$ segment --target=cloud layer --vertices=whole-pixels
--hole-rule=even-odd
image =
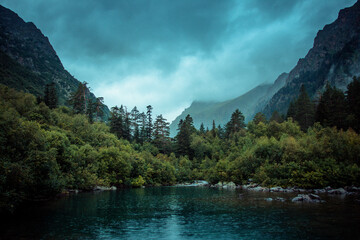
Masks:
[[[339,9],[353,5],[356,0],[319,0],[315,2],[310,0],[274,0],[270,1],[258,0],[233,1],[185,0],[180,1],[154,0],[119,1],[111,0],[59,0],[0,0],[1,4],[13,10],[26,21],[33,21],[50,40],[66,68],[81,81],[87,81],[95,94],[105,98],[105,103],[111,106],[124,104],[130,108],[136,105],[140,109],[144,110],[147,105],[153,105],[155,114],[163,113],[170,121],[194,100],[218,101],[237,97],[259,84],[266,82],[273,82],[280,73],[291,70],[300,57],[304,57],[312,45],[316,32],[336,19]]]

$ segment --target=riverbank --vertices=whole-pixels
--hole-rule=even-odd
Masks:
[[[310,193],[321,194],[323,193],[340,195],[345,194],[349,195],[352,194],[360,194],[360,187],[352,186],[347,186],[339,188],[333,188],[329,186],[324,188],[312,189],[306,189],[294,187],[291,187],[283,188],[279,186],[271,187],[264,187],[258,184],[254,183],[253,183],[246,185],[236,185],[235,183],[231,182],[219,182],[219,183],[212,185],[209,186],[214,188],[233,189],[239,189],[251,191],[262,192],[271,192],[294,193]]]
[[[345,194],[347,195],[356,194],[360,194],[360,187],[352,186],[347,186],[339,188],[333,188],[329,186],[324,188],[308,189],[292,187],[283,188],[279,186],[271,187],[264,187],[259,184],[253,183],[245,185],[238,185],[233,182],[220,182],[216,184],[211,184],[204,180],[195,180],[191,182],[180,183],[173,186],[178,187],[205,187],[225,189],[238,189],[259,192],[269,192],[292,193],[304,193],[327,194],[341,195]]]

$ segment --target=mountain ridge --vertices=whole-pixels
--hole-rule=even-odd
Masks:
[[[178,116],[170,125],[171,136],[175,136],[178,124],[180,119],[184,119],[189,113],[193,119],[195,128],[199,128],[202,123],[211,130],[213,119],[217,127],[219,125],[224,126],[228,122],[233,112],[239,108],[245,116],[245,121],[248,122],[256,113],[256,111],[261,109],[266,101],[268,99],[285,83],[284,80],[288,73],[282,73],[275,81],[273,84],[265,83],[259,85],[240,96],[235,98],[220,102],[211,102],[195,101]]]
[[[68,105],[67,101],[71,93],[76,91],[80,82],[65,69],[55,50],[48,39],[34,23],[30,22],[26,22],[17,14],[11,10],[0,5],[0,83],[16,89],[31,93],[37,96],[42,96],[44,92],[46,84],[54,82],[57,87],[60,105]],[[89,98],[96,99],[95,95],[89,91],[87,94]],[[107,106],[104,107],[105,116],[109,116],[109,110]]]
[[[308,52],[304,58],[300,58],[298,62],[290,72],[286,80],[285,86],[278,91],[267,104],[263,111],[268,117],[275,110],[285,114],[289,104],[297,95],[302,84],[304,84],[311,98],[315,101],[324,90],[327,83],[328,83],[344,91],[346,90],[346,86],[350,83],[353,77],[360,74],[360,1],[357,1],[353,6],[340,10],[337,19],[332,23],[325,25],[323,29],[319,30],[314,40],[313,46]]]
[[[256,112],[263,112],[269,118],[274,110],[282,114],[286,114],[290,102],[298,96],[301,85],[305,86],[311,98],[315,101],[325,89],[326,84],[329,83],[344,91],[354,76],[360,75],[360,1],[357,1],[353,6],[340,10],[337,19],[333,22],[324,26],[323,29],[319,30],[314,40],[313,46],[308,52],[304,58],[300,58],[298,62],[290,72],[281,74],[273,84],[268,87],[268,93],[263,96],[254,97],[253,99],[257,104],[250,103],[244,108],[242,104],[238,104],[233,110],[237,108],[244,113],[246,122],[250,120]],[[209,127],[208,122],[215,118],[214,116],[209,116],[210,119],[203,119],[197,115],[192,105],[172,122],[171,127],[172,135],[174,135],[175,127],[180,118],[184,118],[186,114],[192,113],[195,127],[198,127],[200,121],[207,122],[205,127]],[[257,86],[243,95],[245,95],[259,87]],[[230,115],[226,114],[225,118],[230,119]],[[237,99],[237,98],[223,102],[223,103]]]

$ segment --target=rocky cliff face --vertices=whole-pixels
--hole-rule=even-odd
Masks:
[[[23,91],[32,93],[38,96],[43,94],[45,85],[54,81],[58,88],[59,100],[60,104],[65,105],[70,93],[77,89],[79,81],[73,77],[70,73],[65,70],[58,56],[50,43],[48,38],[44,36],[40,30],[31,22],[26,23],[15,13],[8,9],[0,5],[0,83],[10,86]],[[89,92],[89,97],[96,98],[93,94]],[[105,111],[108,113],[107,106]]]
[[[299,90],[301,85],[305,85],[309,94],[313,99],[317,98],[324,89],[327,83],[329,83],[345,91],[347,85],[352,79],[352,77],[360,74],[360,3],[359,1],[351,7],[341,10],[336,21],[324,27],[323,30],[320,30],[315,38],[313,48],[311,48],[305,58],[300,59],[297,64],[287,77],[285,86],[278,91],[264,108],[264,112],[269,116],[275,109],[282,113],[286,113],[290,101],[297,96]]]
[[[203,103],[195,102],[171,123],[171,131],[173,136],[176,131],[177,123],[189,113],[193,118],[195,127],[199,127],[202,122],[210,128],[213,119],[219,124],[225,124],[230,118],[231,113],[238,107],[244,114],[248,122],[256,113],[262,110],[269,118],[274,110],[286,114],[290,101],[297,97],[303,83],[312,99],[316,100],[324,90],[327,83],[337,87],[345,91],[347,86],[352,80],[353,76],[360,76],[360,0],[354,6],[341,10],[336,21],[326,26],[318,32],[313,46],[305,57],[299,60],[297,64],[289,74],[285,73],[281,74],[275,82],[271,85],[258,86],[247,93],[237,98],[225,102],[207,103]]]

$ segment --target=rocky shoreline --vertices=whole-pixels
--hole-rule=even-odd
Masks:
[[[307,189],[292,187],[283,188],[279,186],[271,187],[263,187],[258,184],[254,183],[249,184],[245,185],[237,185],[233,182],[220,182],[216,184],[210,184],[204,180],[195,180],[195,181],[176,184],[172,187],[206,187],[222,189],[228,189],[233,190],[237,189],[255,192],[259,192],[286,193],[299,193],[296,197],[291,198],[291,202],[300,202],[319,203],[326,202],[316,194],[341,195],[352,195],[356,194],[360,195],[360,187],[351,186],[347,186],[343,188],[333,188],[329,186],[324,188],[318,189]],[[114,186],[109,187],[99,186],[95,186],[91,191],[95,192],[108,191],[114,191],[118,189]],[[82,190],[74,189],[66,189],[60,194],[63,195],[76,193],[82,192]],[[264,200],[269,202],[274,201],[285,202],[287,199],[280,197],[273,198],[269,197],[264,199]],[[238,196],[242,198],[243,193]]]
[[[73,189],[64,189],[60,194],[60,195],[75,194],[82,192],[91,192],[108,191],[116,191],[117,189],[117,187],[113,186],[109,187],[101,186],[95,186],[94,188],[89,190]]]
[[[349,186],[342,188],[333,188],[329,186],[325,188],[317,189],[307,189],[292,187],[283,188],[279,186],[271,187],[263,187],[258,184],[254,183],[249,184],[245,185],[237,185],[233,182],[220,182],[216,184],[210,184],[206,181],[202,180],[197,180],[190,183],[183,183],[175,185],[177,187],[206,187],[222,189],[239,189],[249,191],[257,192],[288,193],[297,193],[298,195],[290,199],[292,203],[293,202],[319,203],[326,202],[317,194],[340,195],[349,195],[360,194],[360,187]],[[269,197],[264,199],[264,200],[269,202],[274,201],[285,202],[287,199],[280,197],[273,198]],[[242,198],[243,194],[240,194],[239,197]]]
[[[231,182],[220,182],[218,183],[213,185],[209,185],[210,187],[228,189],[239,189],[251,191],[262,192],[271,192],[294,193],[309,193],[322,194],[322,193],[342,195],[345,194],[349,195],[352,194],[360,194],[360,187],[351,186],[347,186],[343,188],[331,188],[330,186],[320,189],[306,189],[294,187],[290,187],[284,188],[277,186],[269,188],[267,187],[263,187],[258,184],[252,183],[253,184],[243,185],[236,185],[235,183]]]
[[[304,189],[295,187],[291,187],[283,188],[278,186],[269,188],[267,187],[263,187],[258,184],[253,183],[246,185],[237,185],[232,182],[220,182],[214,185],[209,185],[214,188],[231,189],[240,189],[249,191],[260,192],[286,193],[298,193],[298,195],[292,198],[291,202],[319,203],[325,202],[318,194],[341,195],[347,195],[360,194],[360,187],[349,186],[342,188],[338,188],[334,189],[329,186],[325,188],[319,189]],[[273,201],[278,201],[282,202],[286,201],[286,199],[279,197],[274,198],[276,199],[270,198],[263,199],[270,202]],[[239,197],[241,198],[241,194]]]

